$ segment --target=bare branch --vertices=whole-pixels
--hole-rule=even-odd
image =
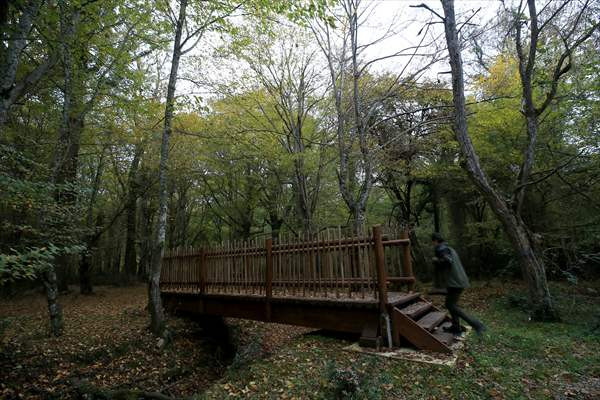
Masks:
[[[522,183],[518,185],[515,189],[515,191],[519,190],[525,186],[534,185],[544,181],[556,174],[562,169],[570,164],[574,160],[578,158],[583,154],[584,150],[581,150],[580,152],[566,160],[566,161],[556,166],[549,172],[540,178],[535,180]]]
[[[443,21],[446,19],[438,13],[427,5],[423,3],[422,3],[418,5],[410,5],[411,8],[423,8],[429,11],[436,16],[442,21]]]
[[[537,115],[542,114],[555,97],[557,91],[560,78],[569,71],[571,67],[571,63],[570,59],[572,55],[572,52],[591,36],[596,30],[600,28],[600,22],[598,22],[582,35],[570,46],[565,42],[566,50],[561,55],[554,69],[550,91],[546,95],[543,104],[535,110]],[[563,66],[566,59],[570,60],[567,64]]]

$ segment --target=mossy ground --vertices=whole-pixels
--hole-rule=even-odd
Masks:
[[[273,399],[277,398],[316,399],[339,398],[388,399],[457,399],[600,398],[600,329],[597,325],[600,312],[600,291],[597,284],[583,284],[577,287],[554,284],[552,288],[563,318],[562,323],[531,323],[522,308],[527,305],[520,295],[526,291],[520,284],[498,282],[489,284],[480,283],[465,293],[463,301],[464,308],[481,318],[488,326],[488,332],[483,338],[469,337],[456,365],[451,367],[393,360],[342,351],[350,342],[341,339],[315,335],[304,335],[269,357],[250,364],[242,370],[230,371],[199,398],[220,399],[228,396]]]
[[[157,349],[155,339],[146,331],[145,288],[99,288],[94,296],[69,295],[61,299],[65,310],[66,334],[60,338],[48,338],[45,304],[42,294],[32,294],[17,299],[0,301],[0,398],[79,398],[73,382],[82,381],[101,388],[127,388],[161,392],[168,395],[205,399],[241,398],[272,399],[499,399],[556,398],[589,399],[600,398],[600,282],[575,285],[553,284],[552,290],[564,321],[559,323],[532,323],[528,319],[522,294],[526,292],[521,284],[493,282],[477,284],[465,293],[462,303],[465,309],[481,318],[489,327],[488,333],[480,339],[470,335],[455,367],[450,367],[387,359],[342,350],[351,343],[352,338],[327,335],[301,328],[236,320],[229,320],[239,353],[231,360],[225,360],[194,323],[173,317],[169,321],[175,340],[164,349]]]

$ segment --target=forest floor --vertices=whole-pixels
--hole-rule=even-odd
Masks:
[[[525,288],[517,283],[477,283],[464,295],[463,306],[485,321],[490,331],[482,338],[469,336],[455,366],[450,367],[387,359],[342,350],[352,343],[351,339],[324,335],[309,329],[228,319],[238,350],[233,359],[205,336],[197,323],[172,317],[169,322],[174,334],[174,341],[164,348],[158,348],[156,339],[147,332],[146,291],[144,286],[126,288],[98,287],[94,295],[82,296],[73,292],[60,298],[65,317],[65,334],[59,338],[49,338],[45,300],[41,293],[32,293],[9,300],[0,299],[0,399],[21,399],[105,398],[107,391],[91,395],[90,387],[104,390],[141,389],[147,392],[160,392],[168,396],[204,399],[240,398],[289,399],[326,399],[345,398],[368,399],[515,399],[519,398],[600,399],[600,282],[586,282],[573,286],[553,284],[552,289],[565,321],[561,323],[530,323],[523,309]]]

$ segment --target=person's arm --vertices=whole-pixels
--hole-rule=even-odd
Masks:
[[[452,260],[451,253],[450,249],[446,246],[440,246],[436,247],[435,252],[436,264],[447,266],[452,264]]]

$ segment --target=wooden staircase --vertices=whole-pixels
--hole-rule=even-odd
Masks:
[[[406,297],[405,301],[390,305],[391,311],[393,342],[396,347],[408,343],[421,350],[425,350],[446,353],[452,353],[450,346],[455,340],[454,335],[443,331],[443,327],[451,326],[450,320],[446,313],[442,311],[417,293]]]

